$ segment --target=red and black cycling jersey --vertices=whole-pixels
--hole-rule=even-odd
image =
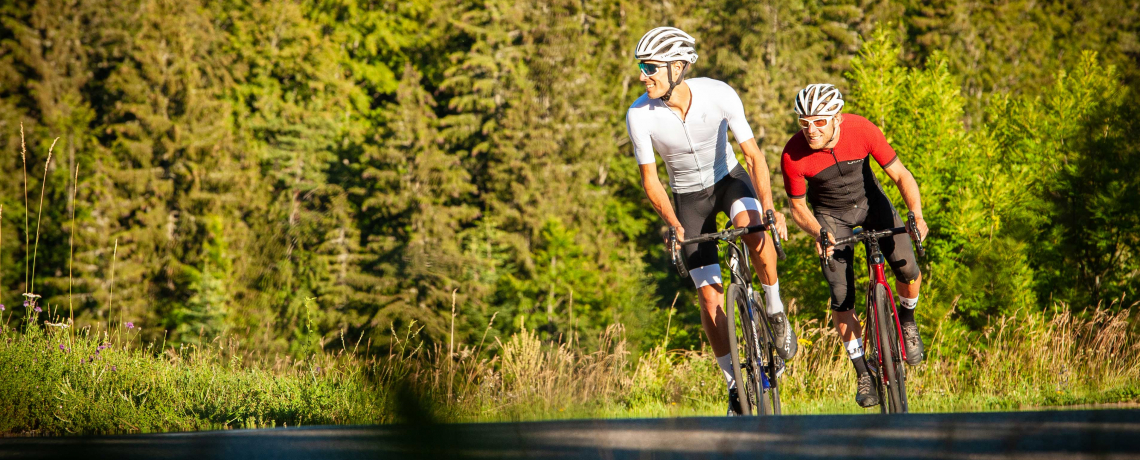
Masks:
[[[846,210],[866,206],[868,197],[885,196],[866,158],[871,155],[884,169],[897,159],[896,153],[890,146],[881,130],[866,118],[852,114],[844,114],[840,129],[838,142],[833,149],[812,150],[802,129],[787,142],[782,155],[782,172],[785,190],[790,198],[802,198],[806,196],[815,213]]]

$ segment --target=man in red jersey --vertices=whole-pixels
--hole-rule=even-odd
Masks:
[[[782,172],[786,191],[791,203],[793,221],[804,231],[816,237],[816,250],[821,256],[820,229],[827,229],[832,241],[852,235],[854,226],[874,230],[901,227],[903,223],[878,182],[871,168],[869,158],[873,158],[897,186],[908,208],[914,213],[920,236],[925,236],[928,228],[922,216],[919,190],[916,182],[877,126],[861,116],[840,113],[844,104],[841,93],[831,84],[813,84],[798,92],[795,108],[801,128],[787,143],[782,154]],[[880,402],[864,359],[859,323],[853,312],[855,297],[853,261],[854,247],[848,244],[829,248],[828,254],[837,266],[837,271],[821,270],[831,288],[831,308],[834,312],[833,321],[857,372],[856,402],[863,407],[872,407]],[[880,241],[880,247],[895,275],[897,292],[900,297],[899,319],[902,325],[908,364],[916,365],[922,361],[923,347],[914,316],[919,296],[921,276],[907,233]]]

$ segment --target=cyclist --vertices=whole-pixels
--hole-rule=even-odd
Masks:
[[[884,193],[871,168],[868,156],[873,158],[897,186],[908,208],[914,212],[920,236],[926,235],[928,227],[922,216],[919,190],[916,182],[877,126],[862,116],[840,113],[844,103],[841,92],[831,84],[812,84],[800,91],[794,101],[800,129],[787,143],[782,154],[782,173],[787,194],[790,200],[793,220],[802,230],[816,237],[816,250],[821,256],[820,229],[827,229],[830,241],[852,235],[854,227],[877,230],[903,226],[898,214]],[[830,307],[833,311],[833,323],[843,342],[857,374],[856,402],[864,408],[880,403],[863,351],[859,323],[854,314],[855,294],[853,265],[854,247],[849,244],[828,249],[828,256],[834,256],[835,272],[820,268],[831,289]],[[894,273],[901,306],[899,312],[908,364],[916,365],[922,361],[923,346],[914,317],[914,310],[918,304],[921,275],[907,234],[881,240],[881,249]]]
[[[735,91],[723,82],[706,78],[685,79],[685,72],[697,59],[694,38],[679,29],[671,27],[658,27],[645,34],[634,49],[645,91],[627,110],[627,129],[641,173],[643,187],[652,205],[664,221],[672,227],[682,242],[685,236],[718,231],[716,219],[719,212],[724,212],[736,227],[761,224],[763,211],[773,209],[768,167],[745,117],[742,103]],[[722,305],[724,294],[716,242],[680,246],[692,280],[698,291],[702,324],[729,388],[729,412],[740,413],[731,363],[726,315]],[[772,244],[766,243],[764,232],[758,232],[743,237],[767,300],[767,313],[775,330],[778,354],[786,360],[796,354],[797,343],[780,297],[776,266],[777,256]],[[675,207],[670,206],[668,197],[658,177],[654,150],[663,159],[669,176]],[[740,145],[748,166],[747,172],[737,161],[727,137],[729,128]],[[776,212],[777,232],[785,239],[787,234],[785,218]]]

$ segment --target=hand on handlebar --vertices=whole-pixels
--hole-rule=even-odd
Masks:
[[[834,235],[829,232],[828,231],[827,235],[829,242],[827,246],[827,250],[826,257],[830,258],[834,255],[835,240]],[[823,257],[824,255],[821,242],[822,242],[821,235],[816,235],[816,241],[815,248],[819,256]]]
[[[918,230],[919,235],[911,235],[912,239],[919,241],[924,241],[928,233],[928,227],[924,219],[920,216],[915,216],[914,220]]]
[[[777,233],[781,240],[788,240],[788,235],[786,221],[785,217],[782,213],[776,212],[774,214],[775,225],[775,229]]]
[[[683,227],[679,226],[672,227],[672,228],[676,237],[675,251],[680,252],[682,249],[681,243],[685,242],[685,235]]]

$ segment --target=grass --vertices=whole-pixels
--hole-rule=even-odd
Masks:
[[[32,312],[25,332],[5,327],[0,336],[0,403],[10,415],[0,420],[0,433],[30,435],[121,433],[430,420],[449,422],[538,420],[558,418],[720,415],[724,411],[723,381],[709,353],[656,348],[632,360],[620,325],[613,325],[601,336],[599,350],[585,351],[573,343],[547,343],[528,330],[472,346],[458,344],[425,349],[410,327],[382,357],[358,353],[348,347],[300,360],[243,350],[237,338],[217,339],[203,347],[170,347],[160,343],[141,343],[137,330],[112,328],[69,330],[60,316],[54,326],[40,327],[39,314]],[[913,412],[1012,410],[1048,406],[1136,401],[1140,398],[1140,349],[1127,308],[1115,314],[1103,309],[1087,317],[1033,313],[1000,319],[985,333],[939,330],[953,323],[934,324],[927,332],[930,354],[926,362],[907,373]],[[853,373],[833,331],[813,320],[799,323],[802,349],[781,380],[785,414],[878,412],[855,407]]]

